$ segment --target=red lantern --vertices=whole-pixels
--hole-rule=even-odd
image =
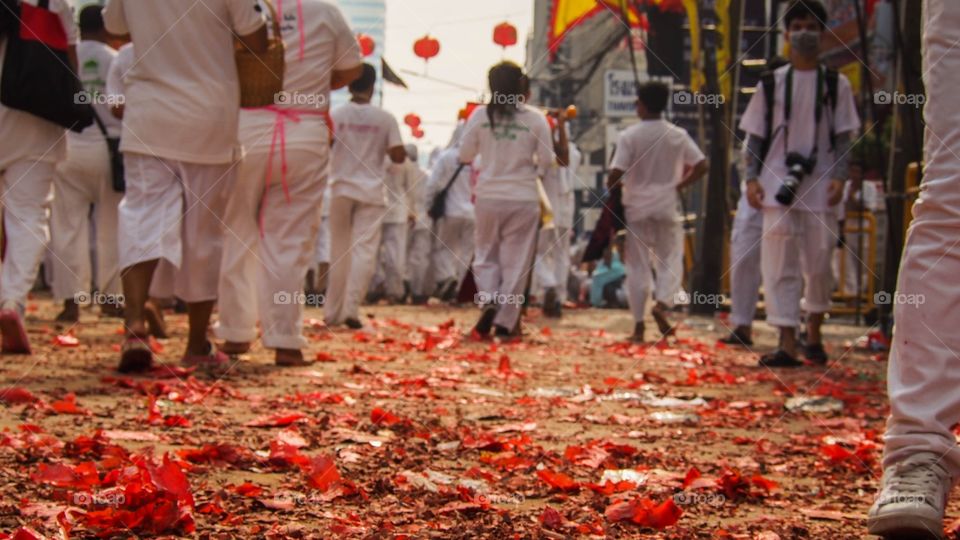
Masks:
[[[425,132],[418,127],[413,129],[412,134],[415,138],[419,139],[423,137]]]
[[[428,60],[438,54],[440,50],[440,41],[427,35],[414,42],[413,49],[414,53],[425,60]]]
[[[375,42],[372,37],[366,34],[360,33],[356,35],[360,50],[363,57],[368,57],[374,52],[375,48]]]
[[[507,22],[503,22],[495,27],[493,33],[493,42],[504,48],[517,44],[517,28]]]
[[[404,123],[413,129],[415,129],[419,127],[421,123],[421,118],[414,113],[408,113],[404,118]]]

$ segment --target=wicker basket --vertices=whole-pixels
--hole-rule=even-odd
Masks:
[[[281,33],[278,14],[270,0],[261,0],[270,11],[273,23],[273,33],[269,40],[268,48],[262,55],[252,52],[238,41],[235,56],[240,88],[240,107],[261,107],[274,104],[277,94],[283,90],[284,60],[285,49]]]

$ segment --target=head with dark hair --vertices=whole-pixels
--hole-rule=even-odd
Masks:
[[[802,21],[813,23],[821,30],[825,27],[828,16],[825,8],[822,3],[817,0],[796,0],[788,6],[783,18],[785,29],[790,31],[795,22]]]
[[[362,64],[362,73],[358,78],[349,84],[349,90],[351,94],[369,98],[368,94],[372,94],[377,78],[376,68],[368,63]]]
[[[640,85],[638,89],[638,112],[641,117],[660,115],[666,108],[670,92],[669,87],[662,82],[656,81],[649,81]]]
[[[495,126],[495,117],[500,116],[510,116],[521,104],[525,102],[529,94],[529,81],[522,68],[513,62],[504,61],[493,66],[488,73],[488,82],[491,92],[491,96],[487,106],[487,114],[492,130]]]
[[[105,28],[102,13],[103,5],[94,4],[85,6],[80,12],[79,17],[79,29],[83,35],[95,35],[105,32]]]

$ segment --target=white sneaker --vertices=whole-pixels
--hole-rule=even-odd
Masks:
[[[942,539],[944,511],[951,484],[950,475],[940,462],[942,456],[928,452],[920,452],[884,471],[882,485],[879,495],[868,513],[868,529],[871,534],[878,535],[887,540],[901,540]]]

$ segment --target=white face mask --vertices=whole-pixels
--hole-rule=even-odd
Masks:
[[[790,45],[792,50],[803,56],[816,56],[819,52],[821,32],[817,31],[809,31],[805,30],[791,32],[790,37]]]

